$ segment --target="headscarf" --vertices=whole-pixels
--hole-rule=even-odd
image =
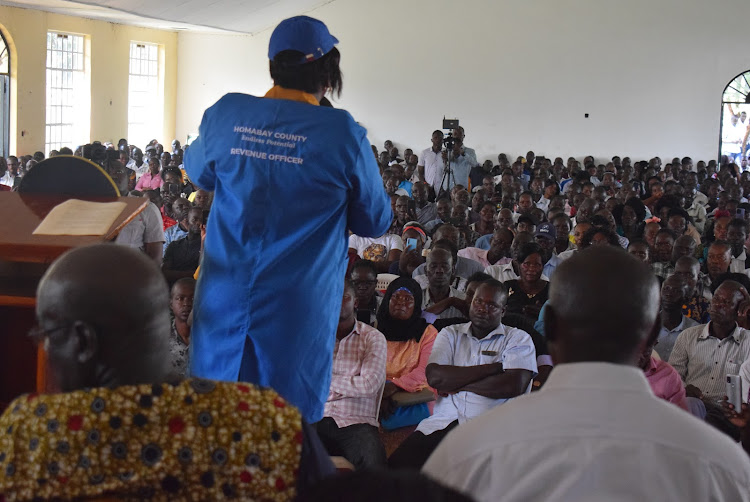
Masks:
[[[418,282],[410,277],[399,277],[390,283],[385,293],[376,317],[377,319],[377,329],[384,334],[387,341],[407,341],[412,339],[419,341],[428,324],[421,316],[422,290]],[[395,292],[402,288],[407,290],[414,296],[414,310],[412,316],[407,320],[398,320],[391,317],[389,310],[389,306],[391,298]]]

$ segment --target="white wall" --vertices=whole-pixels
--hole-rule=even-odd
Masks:
[[[743,0],[515,0],[450,2],[446,0],[335,0],[307,14],[322,19],[339,39],[345,88],[341,100],[333,105],[345,108],[368,129],[371,142],[382,148],[384,139],[391,139],[402,148],[427,149],[432,130],[440,127],[443,115],[459,118],[467,133],[466,144],[476,149],[480,160],[505,152],[517,156],[531,149],[546,156],[628,155],[634,158],[690,156],[697,160],[717,157],[722,93],[724,86],[737,74],[750,68],[750,2]],[[269,87],[267,47],[271,29],[254,36],[222,36],[179,33],[178,108],[176,127],[179,138],[197,130],[203,110],[228,90],[262,95]]]

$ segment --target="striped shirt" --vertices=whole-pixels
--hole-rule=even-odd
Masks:
[[[706,398],[720,400],[726,393],[726,374],[739,374],[740,366],[750,355],[750,332],[736,325],[732,334],[721,340],[709,334],[709,323],[692,327],[685,330],[678,336],[668,362],[676,369],[686,386],[691,384],[701,390]]]
[[[357,320],[351,333],[335,343],[333,361],[333,372],[329,394],[324,409],[324,416],[333,418],[339,428],[363,423],[378,427],[377,415],[380,403],[381,392],[385,383],[386,371],[387,347],[384,335],[376,329]]]

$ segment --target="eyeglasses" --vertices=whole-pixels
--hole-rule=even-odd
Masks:
[[[62,330],[68,328],[69,324],[65,323],[48,329],[44,328],[37,324],[32,327],[28,332],[28,337],[36,343],[39,344],[43,343],[45,339],[49,337],[54,333]]]

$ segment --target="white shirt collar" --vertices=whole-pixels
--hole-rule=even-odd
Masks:
[[[735,328],[732,332],[727,338],[732,338],[736,343],[740,343],[743,332],[743,329],[737,324],[735,324]],[[701,333],[698,337],[700,340],[707,339],[711,336],[710,334],[709,327],[711,323],[709,321],[704,327]]]
[[[472,323],[468,322],[460,326],[460,332],[464,335],[470,337],[478,342],[482,342],[490,340],[497,337],[507,335],[507,331],[506,326],[501,323],[499,326],[489,333],[482,339],[477,338],[472,334],[471,327]]]
[[[641,393],[653,394],[650,386],[641,369],[635,366],[600,362],[585,362],[577,363],[558,364],[554,368],[543,388],[538,392],[553,392],[560,389],[600,389],[610,391],[635,391]]]

